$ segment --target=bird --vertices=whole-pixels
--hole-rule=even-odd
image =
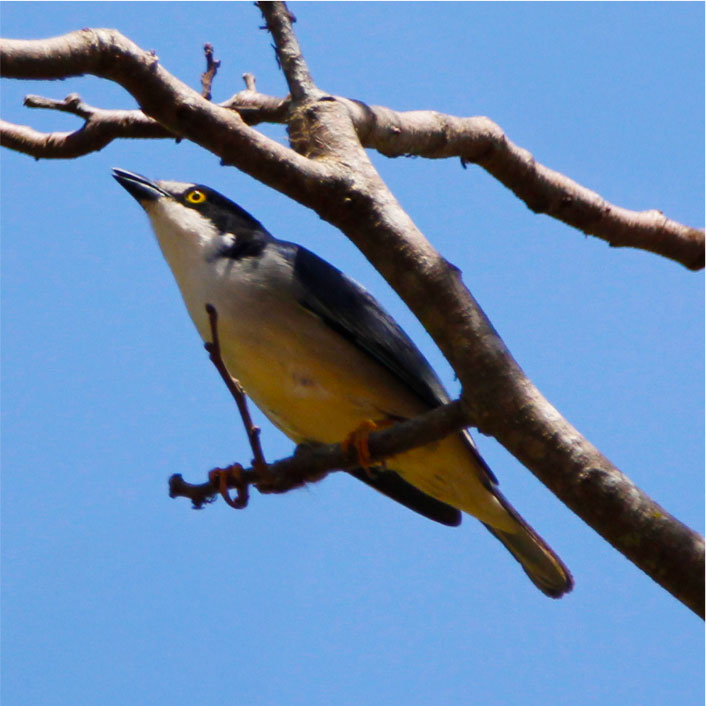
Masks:
[[[206,305],[217,310],[221,355],[227,369],[267,418],[297,444],[343,443],[367,423],[384,425],[414,417],[450,401],[449,395],[421,351],[366,289],[305,247],[275,238],[260,222],[234,202],[206,185],[148,178],[116,167],[111,174],[145,210],[163,255],[174,276],[191,319],[203,340],[209,342],[212,336]],[[463,512],[475,517],[506,547],[532,581],[546,595],[556,599],[573,589],[573,577],[563,562],[499,491],[497,479],[481,456],[468,430],[463,430],[440,441],[387,458],[383,467],[351,469],[350,474],[423,516],[447,526],[459,526]]]

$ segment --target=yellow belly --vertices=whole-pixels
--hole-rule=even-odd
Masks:
[[[277,426],[296,442],[336,443],[342,440],[365,419],[381,419],[391,417],[411,417],[425,410],[424,404],[408,391],[383,367],[348,342],[327,330],[326,357],[321,357],[311,338],[294,336],[287,332],[267,332],[265,341],[258,337],[224,339],[224,359],[229,370],[241,383],[254,402]]]

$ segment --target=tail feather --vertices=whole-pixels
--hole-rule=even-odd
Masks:
[[[558,598],[572,590],[574,583],[571,573],[561,560],[538,534],[531,528],[497,489],[494,489],[496,496],[513,520],[516,527],[516,531],[501,530],[483,522],[485,527],[503,544],[520,564],[527,575],[538,588],[549,597]]]

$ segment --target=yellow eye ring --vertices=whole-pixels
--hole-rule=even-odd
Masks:
[[[206,197],[205,193],[197,189],[194,189],[187,193],[186,198],[187,201],[192,204],[200,204],[206,201]]]

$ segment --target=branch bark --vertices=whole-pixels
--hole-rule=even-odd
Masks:
[[[602,239],[612,247],[628,247],[640,249],[668,258],[696,271],[704,268],[706,251],[704,230],[684,225],[668,218],[660,210],[633,211],[608,202],[596,192],[584,187],[568,177],[537,162],[531,153],[510,141],[500,127],[488,118],[479,116],[463,118],[430,111],[397,112],[383,106],[369,106],[360,101],[335,96],[347,109],[362,145],[389,157],[418,156],[433,159],[459,157],[463,165],[474,163],[483,168],[505,185],[535,213],[548,215],[592,236]],[[140,111],[102,110],[93,107],[90,116],[67,110],[87,119],[84,127],[74,132],[44,133],[0,120],[0,141],[6,147],[40,158],[73,158],[102,149],[114,139],[176,137],[172,133]],[[290,100],[266,95],[249,88],[217,105],[237,112],[246,124],[252,126],[265,122],[287,123]],[[61,102],[28,95],[25,104],[29,107],[42,107],[66,110]],[[63,103],[77,97],[73,93]]]
[[[312,209],[349,236],[392,285],[425,326],[456,371],[463,386],[464,419],[501,442],[571,508],[622,553],[693,610],[703,616],[704,578],[704,541],[651,500],[592,446],[545,400],[516,363],[461,280],[460,272],[440,257],[390,193],[368,159],[350,103],[317,91],[291,31],[291,17],[282,2],[259,3],[276,43],[292,96],[287,117],[293,151],[251,129],[236,112],[210,103],[166,72],[154,55],[143,51],[116,31],[84,30],[45,41],[3,41],[1,57],[4,75],[17,78],[59,78],[89,73],[121,83],[137,100],[145,114],[176,136],[194,141],[236,167]],[[492,134],[483,142],[476,133],[460,156],[496,170],[550,185],[550,194],[558,194],[557,185],[523,152],[513,153],[503,135]],[[613,207],[598,220],[605,224],[617,213]],[[585,195],[578,190],[574,201],[585,207]],[[551,196],[547,210],[561,211]],[[440,155],[444,145],[426,151]]]

